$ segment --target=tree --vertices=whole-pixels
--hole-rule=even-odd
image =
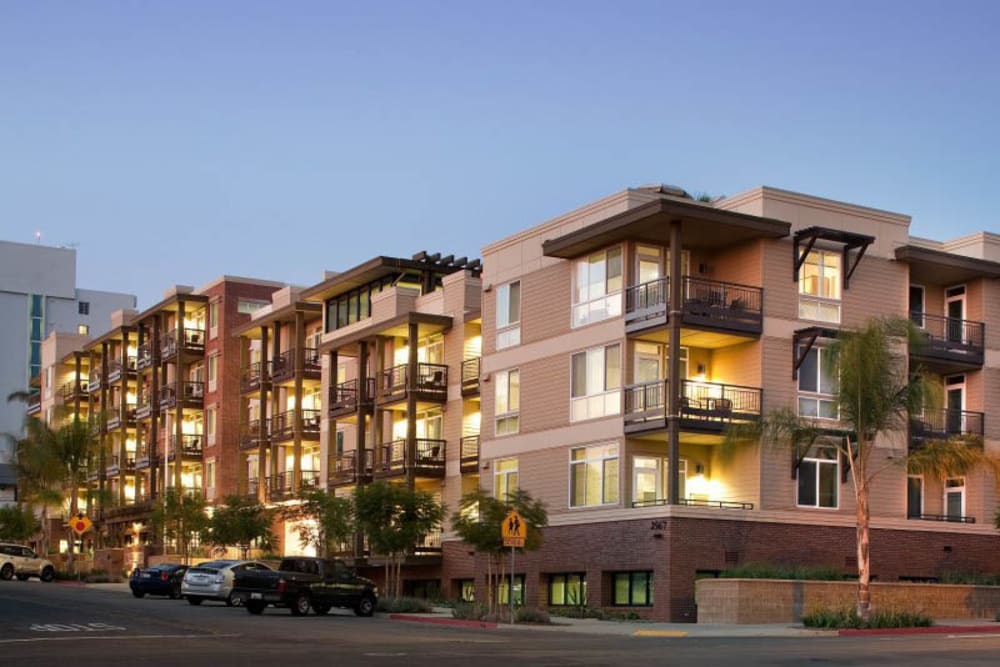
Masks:
[[[323,490],[308,488],[299,491],[296,502],[283,508],[280,513],[284,521],[295,524],[301,543],[314,547],[319,557],[326,557],[335,552],[338,546],[350,540],[354,533],[353,505],[349,499],[337,497]]]
[[[401,593],[401,565],[406,554],[425,536],[439,529],[445,516],[445,508],[432,493],[418,489],[414,490],[406,486],[379,481],[374,483],[356,488],[354,498],[355,514],[358,528],[368,539],[371,551],[386,556],[385,570],[387,597],[399,597]]]
[[[828,429],[787,409],[776,410],[754,425],[736,425],[727,431],[724,455],[732,454],[732,446],[750,441],[756,444],[762,442],[790,449],[799,461],[816,445],[834,448],[850,472],[856,507],[856,540],[858,571],[857,615],[867,622],[871,615],[870,570],[870,497],[872,482],[894,462],[904,461],[911,471],[919,470],[944,476],[959,473],[981,463],[994,464],[976,439],[963,436],[932,442],[906,455],[874,458],[878,441],[890,441],[907,431],[910,415],[919,412],[934,394],[932,384],[920,368],[907,368],[906,343],[912,350],[923,344],[923,336],[908,319],[879,318],[871,320],[857,330],[842,330],[834,344],[822,351],[839,374],[834,394],[841,430]]]
[[[0,507],[0,540],[8,540],[18,542],[24,542],[36,535],[39,529],[39,523],[32,509],[25,505],[12,505]]]
[[[255,544],[260,548],[266,550],[273,548],[276,541],[272,531],[273,513],[254,499],[234,495],[225,497],[222,505],[217,507],[209,522],[208,538],[211,543],[218,546],[236,546],[240,548],[243,558],[247,558],[251,547]]]
[[[184,564],[188,563],[190,542],[204,535],[208,526],[205,500],[199,495],[184,493],[174,488],[169,488],[163,498],[152,514],[152,522],[162,534],[164,540],[176,541]]]
[[[523,551],[534,551],[542,546],[543,538],[541,529],[547,525],[547,512],[542,502],[534,499],[528,491],[518,489],[502,500],[480,490],[467,494],[461,500],[460,509],[451,516],[452,527],[462,540],[474,548],[477,553],[485,554],[487,558],[487,604],[490,614],[498,613],[495,597],[496,583],[504,580],[503,566],[507,549],[502,545],[501,524],[511,510],[517,510],[527,527],[527,534]]]

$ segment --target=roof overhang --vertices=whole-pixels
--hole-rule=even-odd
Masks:
[[[1000,278],[1000,263],[912,245],[905,245],[895,249],[895,259],[909,264],[911,282],[952,285],[978,278]]]
[[[174,294],[147,309],[135,317],[132,322],[136,323],[141,322],[149,317],[165,311],[172,312],[178,310],[178,305],[181,301],[202,304],[206,304],[210,298],[206,295],[187,293],[185,294]]]
[[[232,330],[232,335],[237,336],[248,334],[264,326],[268,326],[277,323],[291,322],[295,320],[296,313],[301,312],[308,318],[312,316],[318,317],[322,316],[322,306],[318,303],[314,302],[296,301],[238,326]]]
[[[420,337],[444,331],[451,328],[453,324],[453,317],[414,312],[410,312],[356,330],[348,334],[320,344],[320,352],[325,353],[335,349],[346,356],[357,356],[356,348],[358,343],[380,336],[396,336],[407,337],[409,324],[417,324]]]
[[[321,302],[372,282],[407,271],[413,271],[422,273],[431,272],[446,275],[463,270],[479,271],[479,260],[465,262],[463,257],[460,263],[445,263],[448,258],[438,261],[438,254],[421,259],[408,259],[379,256],[344,272],[337,274],[326,280],[301,292],[301,298],[313,302]]]
[[[681,221],[681,238],[684,248],[720,248],[762,238],[778,239],[788,236],[791,225],[784,221],[714,208],[705,204],[677,199],[661,198],[633,208],[554,239],[543,242],[543,255],[571,259],[621,241],[630,240],[662,245],[669,243],[670,222]]]

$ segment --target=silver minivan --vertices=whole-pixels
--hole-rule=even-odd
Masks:
[[[181,593],[191,605],[199,605],[206,600],[213,600],[225,602],[227,606],[240,606],[241,600],[237,597],[232,596],[234,573],[238,571],[255,570],[271,570],[266,564],[256,561],[218,560],[202,563],[187,570],[182,581]]]

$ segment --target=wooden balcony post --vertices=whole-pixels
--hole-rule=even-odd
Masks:
[[[418,347],[419,325],[415,322],[410,322],[408,326],[408,355],[406,385],[407,391],[406,405],[407,409],[406,438],[404,458],[406,470],[406,480],[410,489],[414,488],[415,482],[414,468],[416,455],[416,411],[417,407],[416,394],[418,379]]]
[[[303,377],[305,370],[305,334],[304,313],[300,310],[296,310],[294,320],[294,337],[295,345],[293,365],[294,370],[293,383],[293,450],[293,476],[291,490],[296,493],[302,486],[301,444],[303,429],[303,410],[302,405]]]
[[[682,301],[683,278],[681,274],[681,223],[678,219],[670,222],[669,281],[669,343],[668,396],[667,416],[668,422],[668,501],[672,506],[679,503],[679,459],[680,393],[682,389],[680,379],[680,333],[683,306]]]
[[[267,385],[268,368],[267,363],[269,334],[267,326],[261,326],[261,332],[260,379],[258,389],[258,429],[257,484],[256,494],[258,502],[264,502],[265,480],[267,476],[267,452],[269,448],[267,426],[268,422]]]

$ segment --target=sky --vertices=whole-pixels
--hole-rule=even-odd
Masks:
[[[910,214],[912,235],[946,239],[984,229],[997,232],[1000,83],[1000,3],[963,1],[721,2],[345,2],[324,1],[102,2],[0,1],[0,239],[77,245],[79,286],[135,293],[145,309],[172,284],[202,285],[222,273],[309,285],[379,254],[409,256],[420,250],[476,257],[484,245],[625,187],[664,182],[698,193],[724,196],[763,184]]]

